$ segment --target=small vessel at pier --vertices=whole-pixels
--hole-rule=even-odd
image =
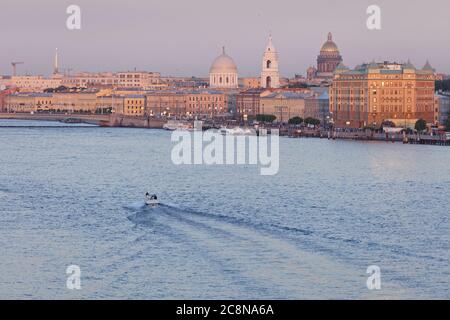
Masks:
[[[171,131],[180,130],[191,130],[193,129],[190,123],[176,120],[170,120],[165,124],[163,125],[163,129]]]
[[[220,134],[225,135],[256,135],[256,133],[254,130],[247,128],[243,129],[245,128],[236,127],[232,128],[223,127],[219,129]]]

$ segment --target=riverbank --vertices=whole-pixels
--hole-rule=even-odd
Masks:
[[[280,136],[295,138],[313,138],[367,141],[401,142],[405,144],[416,144],[431,145],[450,146],[450,138],[445,135],[411,134],[378,132],[369,130],[353,130],[339,129],[330,131],[322,128],[318,129],[289,127],[266,127],[268,133],[273,129],[278,129]],[[0,113],[0,119],[26,120],[45,121],[55,121],[67,123],[82,123],[107,127],[149,128],[154,129],[162,129],[167,120],[165,119],[156,119],[148,117],[135,117],[113,114],[49,114],[39,113],[35,114],[23,113]],[[205,123],[202,129],[219,128],[223,125],[215,123],[211,124]]]
[[[97,125],[107,127],[124,127],[147,128],[157,129],[158,128],[162,128],[166,121],[162,119],[155,119],[147,117],[132,117],[114,114],[60,114],[38,113],[33,114],[27,113],[0,113],[0,119],[28,120],[43,121],[56,121],[68,123],[83,123]]]

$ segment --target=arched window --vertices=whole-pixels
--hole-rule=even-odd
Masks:
[[[266,79],[266,86],[267,88],[271,88],[271,78],[269,75]]]
[[[267,68],[271,68],[272,63],[271,60],[267,60],[266,65]]]
[[[219,78],[219,83],[222,84],[222,77]]]

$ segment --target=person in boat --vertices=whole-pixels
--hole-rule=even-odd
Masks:
[[[150,195],[148,191],[146,194],[146,198],[149,200],[157,200],[157,196],[154,194]]]

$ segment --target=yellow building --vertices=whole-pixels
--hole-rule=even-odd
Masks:
[[[423,119],[430,123],[435,123],[435,108],[434,104],[435,80],[434,70],[428,62],[421,70],[416,69],[411,63],[401,64],[384,62],[378,63],[364,64],[356,67],[353,71],[340,64],[336,70],[332,86],[330,90],[330,115],[337,127],[349,127],[358,128],[368,126],[380,126],[384,122],[389,121],[394,123],[398,126],[413,126],[418,119]]]
[[[187,115],[186,106],[186,94],[182,92],[175,92],[162,91],[158,92],[146,93],[146,100],[147,104],[146,109],[146,114],[150,116],[167,116],[171,117],[174,116],[181,117]]]
[[[145,114],[146,102],[146,96],[144,95],[130,95],[124,97],[124,104],[123,113],[124,115],[133,116],[144,116]]]
[[[186,96],[186,113],[190,116],[198,116],[211,117],[227,113],[228,111],[228,95],[223,92],[219,91],[211,90],[205,90],[201,91],[190,92]]]
[[[5,101],[5,105],[4,109],[8,112],[19,113],[27,113],[36,112],[45,109],[51,108],[53,104],[53,98],[52,94],[48,93],[15,93],[10,95],[6,96]]]
[[[53,93],[53,103],[50,109],[52,109],[58,112],[79,113],[95,113],[97,108],[97,97],[96,92],[62,92],[60,93]]]
[[[305,114],[305,99],[307,95],[301,93],[285,91],[280,92],[272,92],[274,93],[266,92],[261,94],[259,111],[261,114],[274,115],[276,118],[275,122],[288,122],[291,118],[295,117],[299,117],[304,118]]]

